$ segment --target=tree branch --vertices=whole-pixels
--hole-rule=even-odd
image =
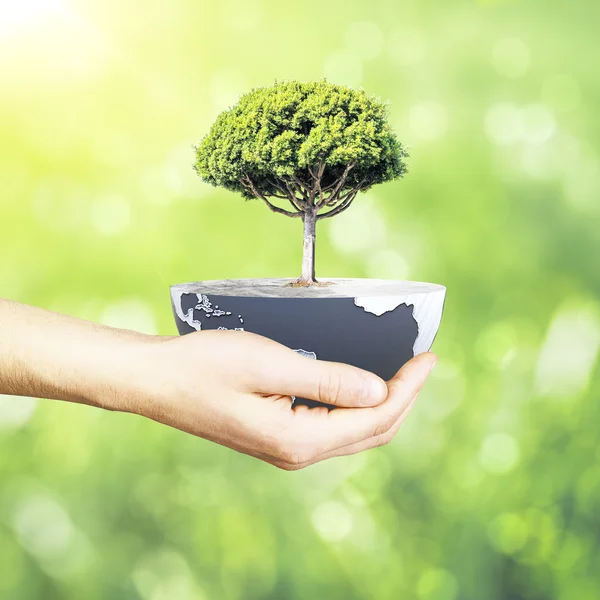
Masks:
[[[340,203],[334,208],[327,212],[319,214],[317,214],[317,220],[328,218],[338,215],[349,207],[356,196],[359,190],[355,189],[345,197],[344,201]]]
[[[339,193],[342,189],[347,179],[349,173],[354,167],[356,163],[349,163],[346,167],[342,175],[336,183],[334,188],[330,195],[326,199],[322,197],[320,201],[317,205],[317,209],[319,209],[326,205],[332,206],[332,202],[337,201]]]
[[[319,163],[318,170],[315,174],[309,165],[308,169],[310,173],[313,178],[314,183],[310,193],[309,200],[309,204],[315,206],[319,207],[323,206],[323,202],[324,200],[321,185],[322,178],[325,170],[325,163]],[[314,202],[318,194],[319,202]]]
[[[327,198],[325,205],[330,207],[335,206],[340,203],[346,200],[348,196],[357,192],[362,191],[362,185],[365,181],[364,177],[359,185],[351,189],[344,194],[340,194],[337,198],[331,199],[331,196]]]
[[[294,183],[297,189],[302,196],[305,201],[308,202],[309,195],[308,192],[309,186],[302,180],[296,175],[292,175],[290,184]]]
[[[274,197],[276,197],[288,200],[296,210],[303,212],[303,210],[301,207],[301,203],[294,193],[284,181],[285,188],[278,184],[276,179],[275,181],[268,178],[266,178],[269,183],[274,187],[280,191],[282,195],[273,194]]]
[[[254,184],[249,176],[245,175],[240,181],[243,186],[251,191],[258,198],[264,201],[272,212],[285,215],[286,216],[294,218],[302,216],[304,214],[302,211],[292,212],[281,208],[276,206],[269,201],[266,196],[257,190]]]
[[[306,199],[306,195],[303,189],[289,181],[284,179],[282,179],[287,191],[290,201],[298,210],[305,211],[308,207],[308,203]],[[297,194],[301,194],[299,198]]]

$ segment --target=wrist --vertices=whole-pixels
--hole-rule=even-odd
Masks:
[[[78,368],[83,384],[74,383],[71,393],[79,396],[75,401],[115,411],[138,413],[146,413],[146,404],[153,401],[153,383],[156,378],[156,349],[166,338],[106,328],[106,339],[100,340],[96,338],[90,352],[80,360]]]

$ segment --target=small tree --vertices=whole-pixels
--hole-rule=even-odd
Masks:
[[[322,81],[305,83],[291,81],[255,89],[241,97],[235,106],[220,114],[209,133],[196,148],[195,170],[205,182],[240,193],[247,199],[259,198],[275,213],[304,220],[304,237],[302,275],[298,283],[308,286],[315,282],[315,241],[317,221],[338,215],[349,207],[357,195],[374,185],[402,177],[406,171],[406,151],[397,139],[387,120],[387,108],[383,102],[360,91]]]

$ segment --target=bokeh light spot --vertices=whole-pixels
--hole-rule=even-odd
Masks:
[[[446,570],[442,569],[432,568],[425,571],[420,578],[417,587],[417,592],[420,598],[427,600],[455,600],[458,593],[458,585],[456,579],[453,574]]]
[[[424,397],[419,403],[419,410],[432,421],[443,421],[458,408],[464,398],[466,385],[465,379],[460,369],[449,358],[440,361],[434,370],[427,385],[421,393]]]
[[[409,121],[410,131],[413,137],[425,141],[433,141],[442,138],[445,134],[448,127],[448,117],[446,108],[440,103],[433,101],[424,101],[412,107],[409,114]]]
[[[488,536],[494,547],[499,551],[506,554],[512,554],[523,548],[528,538],[528,526],[526,521],[516,514],[510,513],[503,513],[494,519],[488,528]]]
[[[563,185],[567,202],[577,210],[594,210],[598,212],[600,205],[598,201],[598,191],[600,188],[600,160],[595,156],[579,151],[575,151],[572,163],[566,166],[563,181]],[[561,145],[562,157],[566,154],[564,145]]]
[[[369,277],[383,279],[406,280],[409,276],[409,267],[405,258],[400,253],[395,250],[389,249],[383,249],[370,253],[367,264],[367,269]]]
[[[541,146],[537,145],[527,145],[522,149],[521,160],[521,166],[524,173],[533,178],[541,180],[549,180],[560,176],[561,158],[561,152],[555,145],[546,144]]]
[[[0,395],[0,432],[16,430],[28,423],[35,413],[38,403],[36,398],[5,395]]]
[[[103,324],[117,328],[128,329],[151,335],[155,335],[157,332],[156,320],[154,312],[149,304],[141,299],[131,298],[127,298],[115,302],[107,306],[101,314],[100,320]]]
[[[556,124],[553,116],[550,110],[545,106],[541,104],[532,104],[523,108],[523,120],[524,124],[523,133],[523,141],[527,143],[539,145],[548,141],[554,134],[556,130]]]
[[[508,322],[493,322],[481,332],[476,344],[477,354],[496,367],[500,365],[509,353],[514,352],[518,340],[517,332],[512,324]]]
[[[312,523],[316,530],[323,539],[330,542],[335,542],[343,540],[351,532],[353,525],[353,519],[351,514],[345,504],[335,501],[327,501],[318,505],[313,512],[312,517]]]
[[[385,246],[386,233],[387,229],[384,217],[372,198],[360,198],[359,202],[354,205],[348,210],[331,220],[329,224],[329,234],[332,245],[341,253],[349,255],[359,255]]]
[[[85,224],[87,213],[86,194],[85,190],[77,188],[71,183],[65,180],[50,181],[42,183],[34,193],[32,200],[32,214],[41,225],[50,230],[65,232],[75,232]]]
[[[195,581],[188,564],[183,556],[174,550],[163,548],[143,555],[132,574],[132,580],[140,596],[145,600],[204,600],[206,597]]]
[[[427,46],[424,37],[413,31],[397,31],[391,38],[389,43],[390,49],[390,53],[395,62],[401,66],[407,67],[415,65],[425,59],[427,55]]]
[[[539,355],[535,373],[535,387],[538,394],[574,398],[587,388],[591,372],[596,362],[600,346],[600,318],[598,309],[594,304],[576,306],[565,306],[558,311],[551,321],[547,334]]]
[[[503,474],[509,472],[518,464],[520,457],[520,452],[519,447],[516,441],[511,435],[504,433],[496,433],[487,436],[482,443],[479,454],[479,462],[484,469],[491,473]]]
[[[52,498],[40,495],[28,497],[18,505],[13,518],[13,525],[19,539],[24,548],[33,554],[43,558],[47,558],[67,551],[74,538],[74,529],[68,514],[62,506]]]
[[[62,3],[58,0],[0,0],[0,37],[17,34],[21,31],[42,22],[49,17],[63,9]]]
[[[484,125],[487,136],[498,145],[505,146],[517,143],[522,143],[534,145],[543,145],[555,135],[557,128],[553,113],[543,104],[532,104],[522,107],[503,101],[492,106],[486,113]]]
[[[531,61],[530,51],[526,44],[521,40],[516,38],[508,38],[500,41],[494,48],[492,54],[492,63],[499,74],[508,78],[517,78],[526,74],[529,69]]]
[[[97,199],[92,203],[91,216],[93,226],[99,233],[110,236],[121,233],[129,227],[131,219],[131,213],[129,201],[125,197],[118,195],[109,195]]]
[[[489,138],[498,145],[508,145],[513,144],[521,139],[524,126],[522,112],[516,105],[506,102],[500,102],[492,106],[487,112],[485,118],[485,131]]]
[[[369,21],[352,23],[347,27],[345,38],[347,50],[363,60],[370,60],[376,58],[381,54],[383,47],[383,35],[378,25]]]

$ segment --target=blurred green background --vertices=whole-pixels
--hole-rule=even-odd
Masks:
[[[319,79],[356,86],[389,100],[391,119],[411,153],[407,178],[372,190],[342,216],[318,224],[317,267],[320,276],[406,278],[447,284],[446,313],[434,349],[442,359],[398,440],[386,448],[288,473],[140,418],[34,399],[0,400],[0,599],[5,600],[377,599],[472,600],[528,599],[593,600],[600,598],[600,486],[598,349],[600,340],[600,139],[597,1],[383,1],[149,0],[0,0],[0,296],[148,333],[174,334],[168,284],[204,279],[299,276],[302,244],[300,223],[271,213],[264,206],[203,185],[192,170],[193,149],[218,114],[251,87],[283,79]]]

